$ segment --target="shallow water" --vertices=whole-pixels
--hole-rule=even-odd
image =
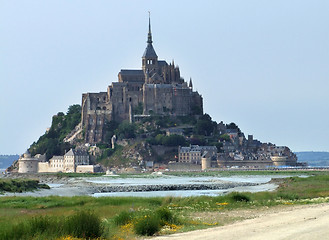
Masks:
[[[216,177],[209,176],[205,177],[189,177],[169,176],[163,175],[163,176],[139,178],[123,178],[125,179],[106,177],[102,177],[95,179],[88,179],[87,182],[114,186],[119,185],[155,185],[178,184],[194,184],[207,183],[226,182],[257,183],[257,186],[247,186],[213,190],[190,190],[168,191],[160,191],[138,192],[120,192],[96,193],[91,195],[95,197],[116,196],[125,196],[148,197],[160,197],[173,196],[178,197],[201,196],[205,195],[208,196],[214,196],[223,195],[234,191],[245,192],[250,192],[271,191],[276,189],[277,185],[268,183],[273,178],[284,178],[290,176],[272,176],[268,175],[248,176]]]
[[[160,191],[138,192],[121,192],[101,193],[97,193],[90,195],[96,197],[126,197],[166,197],[171,196],[176,197],[180,197],[203,196],[219,196],[227,194],[231,192],[236,192],[234,191],[243,192],[254,192],[267,191],[271,191],[275,190],[277,186],[274,184],[261,184],[263,185],[238,187],[225,189],[215,190],[193,190],[167,191]]]
[[[42,189],[34,192],[14,193],[6,193],[0,196],[28,196],[41,197],[54,195],[57,196],[79,196],[88,195],[96,197],[114,196],[112,197],[125,196],[150,197],[161,197],[172,196],[179,197],[202,196],[213,196],[224,195],[234,191],[243,192],[249,192],[272,191],[276,189],[277,185],[268,182],[273,178],[280,178],[291,177],[289,176],[266,175],[234,176],[228,177],[200,176],[186,177],[162,175],[158,176],[150,175],[148,176],[138,176],[130,178],[122,178],[106,176],[90,178],[75,178],[66,183],[49,183],[50,189]],[[118,192],[96,193],[92,194],[94,185],[96,190],[98,186],[118,186],[123,185],[127,186],[142,185],[156,185],[179,184],[225,183],[226,182],[249,183],[256,183],[259,185],[253,186],[249,186],[233,187],[224,189],[210,190],[186,190],[164,191],[131,192]]]
[[[115,178],[104,176],[105,177],[89,178],[86,181],[88,182],[101,184],[122,185],[120,184],[137,185],[147,185],[170,184],[184,184],[205,183],[220,182],[225,181],[236,182],[259,183],[265,183],[269,182],[273,178],[285,178],[290,176],[286,176],[280,175],[281,176],[263,175],[237,176],[225,177],[205,176],[207,177],[202,176],[198,177],[198,176],[189,177],[183,176],[175,176],[164,175],[160,176],[156,176],[129,178]]]
[[[46,184],[51,188],[57,188],[62,186],[65,184],[51,183]]]

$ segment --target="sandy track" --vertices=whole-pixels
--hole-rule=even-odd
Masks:
[[[325,204],[296,206],[288,209],[280,210],[274,213],[265,214],[254,219],[249,219],[229,225],[203,230],[199,230],[190,232],[175,234],[167,236],[152,238],[159,240],[174,240],[183,239],[194,240],[198,239],[207,240],[213,240],[217,239],[226,240],[265,240],[263,239],[270,240],[298,240],[329,239],[329,203]]]

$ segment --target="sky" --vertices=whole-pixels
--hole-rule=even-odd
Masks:
[[[60,112],[66,112],[71,104],[81,104],[82,93],[106,91],[108,85],[116,81],[119,69],[140,69],[142,55],[146,47],[148,24],[148,11],[150,11],[154,47],[159,58],[168,62],[175,61],[186,81],[192,78],[193,86],[204,98],[204,110],[214,121],[228,123],[235,122],[246,135],[252,134],[259,141],[288,146],[293,151],[329,151],[329,26],[329,0],[287,0],[265,1],[261,0],[203,1],[180,0],[154,1],[66,0],[47,1],[41,0],[0,0],[0,154],[21,154],[50,127],[52,116]]]

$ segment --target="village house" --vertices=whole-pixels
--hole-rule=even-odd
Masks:
[[[207,156],[207,158],[217,158],[217,147],[213,146],[206,146],[192,145],[189,147],[179,147],[178,150],[178,161],[182,163],[186,163],[201,164],[201,161],[204,156]]]

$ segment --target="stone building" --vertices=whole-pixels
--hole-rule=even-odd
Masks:
[[[19,167],[18,172],[21,173],[33,173],[56,172],[94,172],[95,166],[89,164],[89,157],[88,153],[84,150],[76,149],[72,149],[63,156],[53,156],[49,161],[45,161],[45,155],[41,155],[39,154],[33,157],[28,153],[23,154],[20,158],[18,162]]]
[[[49,162],[39,162],[38,167],[38,172],[63,172],[63,170],[64,156],[53,156],[50,160],[49,158]]]
[[[64,155],[63,162],[63,172],[76,172],[76,170],[77,166],[82,165],[89,165],[89,156],[87,152],[83,150],[77,150],[71,149]]]
[[[168,64],[165,60],[158,60],[158,57],[153,47],[150,19],[149,20],[149,27],[146,48],[142,57],[142,69],[135,70],[133,69],[122,69],[118,75],[118,82],[114,82],[107,88],[107,92],[93,93],[86,93],[82,95],[82,128],[84,129],[86,142],[93,144],[94,143],[101,142],[104,138],[104,126],[107,121],[115,120],[119,122],[123,120],[128,120],[133,121],[134,115],[138,116],[151,114],[180,116],[192,114],[203,114],[203,100],[201,95],[197,92],[193,90],[192,79],[188,85],[180,75],[180,71],[174,62]]]
[[[189,147],[179,147],[178,150],[178,161],[184,163],[188,163],[201,164],[201,161],[203,157],[204,157],[216,160],[217,158],[217,147],[213,146],[204,146],[192,145]]]
[[[32,157],[30,153],[28,152],[26,152],[19,158],[18,163],[18,172],[21,173],[34,173],[38,172],[38,167],[39,159],[35,157]]]

